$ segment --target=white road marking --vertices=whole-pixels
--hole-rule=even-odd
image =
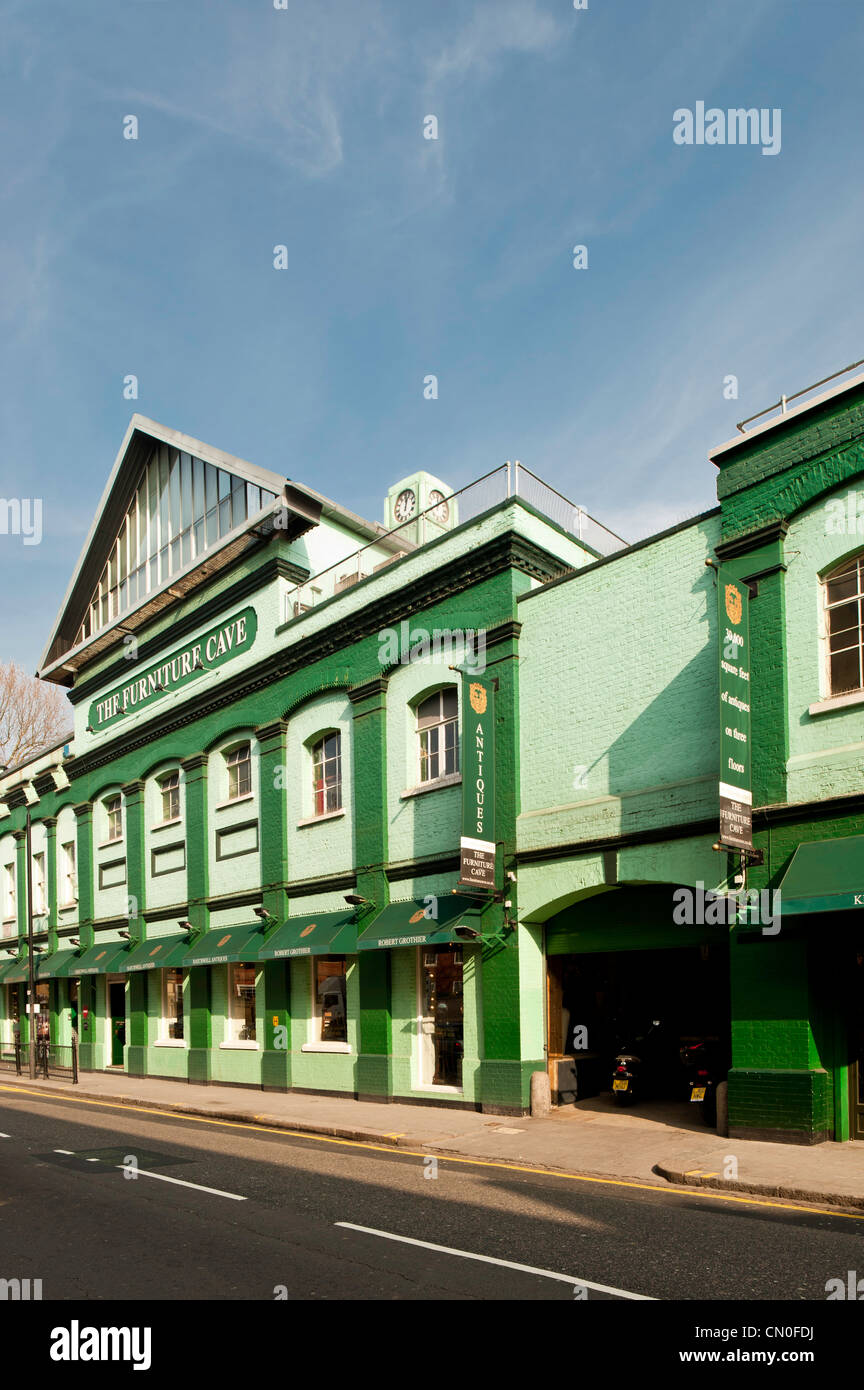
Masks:
[[[337,1222],[337,1226],[434,1251],[494,1265],[613,1295],[625,1299],[644,1301],[658,1301],[651,1297],[607,1286],[587,1280],[502,1259],[478,1254],[398,1235],[367,1227],[345,1222]]]
[[[88,1157],[85,1161],[92,1162],[100,1162],[100,1159],[95,1157]]]
[[[68,1156],[74,1156],[74,1152],[60,1149],[55,1149],[54,1152],[60,1154]]]
[[[131,1170],[124,1164],[114,1165],[122,1171],[127,1172],[134,1171],[136,1177],[144,1176],[172,1184],[182,1186],[213,1195],[218,1195],[232,1200],[243,1201],[248,1200],[247,1197],[212,1188],[160,1174],[140,1169]]]
[[[1,1132],[0,1133],[0,1138],[3,1138],[8,1139],[12,1137],[8,1134]]]

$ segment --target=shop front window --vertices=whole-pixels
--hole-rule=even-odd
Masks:
[[[314,1042],[347,1042],[346,973],[346,958],[342,956],[321,956],[312,958],[315,1030]]]
[[[453,945],[442,947],[421,947],[421,1018],[420,1025],[421,1047],[421,1084],[460,1087],[462,1083],[463,1033],[463,963],[461,946]]]
[[[231,975],[229,997],[230,1040],[238,1042],[256,1042],[256,1032],[255,965],[240,964],[230,967]]]
[[[163,1020],[166,1040],[184,1040],[183,992],[183,970],[173,968],[163,971]]]

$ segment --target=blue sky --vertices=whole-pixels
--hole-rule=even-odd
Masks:
[[[36,547],[0,534],[1,655],[34,670],[133,409],[315,488],[376,520],[391,482],[422,466],[457,487],[515,457],[632,540],[715,504],[715,473],[706,452],[735,433],[735,422],[861,357],[864,197],[861,150],[864,11],[858,0],[733,0],[706,6],[687,0],[590,0],[586,11],[562,0],[289,0],[285,11],[264,0],[0,1],[0,497],[42,497],[44,540]],[[782,110],[782,150],[773,158],[750,146],[676,146],[672,113],[697,104]],[[588,245],[588,270],[572,268],[574,244]],[[139,140],[123,139],[123,116],[139,118]],[[739,377],[739,400],[723,399],[724,376]],[[439,399],[423,399],[423,378],[438,375]],[[123,378],[139,377],[138,401],[123,399]],[[274,245],[288,246],[288,269],[273,270]],[[438,117],[439,140],[423,139],[425,115]]]

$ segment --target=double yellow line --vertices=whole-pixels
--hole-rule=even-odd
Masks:
[[[105,1102],[92,1099],[31,1090],[22,1086],[0,1084],[0,1091],[12,1094],[34,1096],[41,1100],[126,1111],[134,1114],[158,1116],[184,1122],[255,1132],[272,1136],[284,1135],[320,1143],[369,1151],[424,1159],[433,1156],[443,1163],[508,1171],[548,1178],[646,1191],[690,1199],[694,1197],[715,1201],[811,1214],[819,1213],[856,1221],[864,1221],[864,1212],[858,1214],[833,1207],[807,1206],[746,1195],[739,1195],[707,1190],[696,1186],[674,1187],[503,1162],[411,1150],[392,1145],[376,1144],[368,1141],[340,1138],[267,1125],[200,1116],[184,1112],[147,1107],[131,1102]]]

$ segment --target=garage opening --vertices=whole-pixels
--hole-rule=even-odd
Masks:
[[[723,929],[676,928],[671,922],[672,887],[639,893],[639,913],[632,918],[633,891],[604,894],[572,908],[547,925],[547,1043],[553,1100],[559,1105],[596,1103],[592,1108],[612,1110],[628,1105],[637,1114],[662,1107],[667,1122],[715,1124],[716,1085],[725,1078],[731,1063],[731,1042],[728,933]],[[618,1060],[623,1053],[635,1060],[621,1068]]]

